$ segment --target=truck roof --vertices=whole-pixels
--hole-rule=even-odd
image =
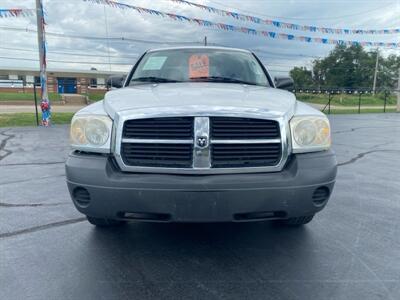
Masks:
[[[213,46],[182,46],[178,47],[168,47],[156,48],[148,50],[147,52],[164,51],[171,50],[190,49],[206,49],[221,50],[236,51],[240,52],[251,53],[249,50],[237,48]]]

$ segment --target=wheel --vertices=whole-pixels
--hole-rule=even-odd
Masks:
[[[120,226],[126,223],[127,222],[117,220],[107,219],[93,217],[87,216],[87,220],[93,225],[97,226],[98,227],[111,227]]]
[[[281,220],[277,221],[280,223],[278,224],[289,226],[300,226],[304,225],[308,223],[313,219],[314,215],[310,215],[312,216],[304,216],[292,218]]]

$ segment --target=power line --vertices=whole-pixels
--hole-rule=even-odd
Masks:
[[[180,45],[189,44],[187,45],[196,44],[202,44],[202,42],[192,41],[194,42],[166,41],[162,42],[138,39],[134,39],[122,37],[103,37],[71,35],[59,33],[55,33],[47,32],[47,35],[52,35],[56,37],[60,37],[64,38],[65,37],[82,39],[93,40],[108,40],[106,39],[117,41],[115,40],[125,41],[129,41],[146,43],[161,44],[176,44]],[[322,58],[319,56],[314,56],[302,54],[277,53],[269,51],[258,49],[249,49],[252,51],[259,53],[263,53],[271,55],[288,56],[304,57],[315,58]],[[32,32],[36,32],[36,30],[24,28],[12,27],[8,27],[0,26],[0,29],[15,31]],[[211,45],[219,46],[223,46],[227,47],[227,45],[218,43],[208,43]],[[84,56],[89,56],[88,54]],[[50,52],[57,53],[52,51]],[[104,56],[107,57],[109,56]]]
[[[283,67],[294,67],[294,65],[292,64],[285,64],[287,65],[283,64],[269,63],[266,65],[270,66]]]
[[[269,51],[257,49],[249,49],[252,51],[259,53],[261,53],[273,55],[282,55],[296,57],[314,58],[323,58],[320,56],[315,56],[302,54],[294,53],[277,53]]]
[[[94,54],[73,53],[69,52],[55,51],[49,51],[48,49],[48,54],[56,54],[65,55],[78,56],[95,57],[99,57],[108,58],[108,55]],[[28,52],[32,52],[36,53],[38,52],[37,50],[18,48],[6,47],[0,46],[0,49],[7,50],[17,51]],[[114,58],[132,58],[134,59],[139,57],[139,55],[132,56],[124,55],[112,55],[109,57]]]
[[[265,17],[270,18],[288,19],[299,20],[322,20],[337,19],[341,19],[360,15],[369,14],[370,12],[383,10],[382,9],[382,5],[376,8],[357,13],[339,16],[325,17],[300,18],[296,17],[290,17],[276,16],[261,14],[257,12],[241,9],[229,5],[230,8],[246,13],[254,14]],[[212,3],[219,5],[226,8],[226,4],[227,3],[223,4],[217,1],[211,0],[208,1]],[[386,7],[390,7],[394,5],[395,4],[391,4]]]
[[[372,34],[395,34],[400,33],[400,28],[391,28],[387,30],[379,29],[360,29],[358,28],[348,29],[333,27],[321,27],[313,25],[306,25],[289,23],[274,19],[265,19],[257,17],[253,15],[249,15],[231,11],[231,10],[222,9],[214,7],[202,5],[197,3],[186,0],[169,0],[179,4],[197,8],[203,11],[226,17],[231,17],[237,21],[246,22],[251,22],[258,25],[269,26],[273,26],[282,29],[297,30],[301,31],[314,32],[321,32],[325,34]],[[109,0],[102,0],[105,3],[110,4]],[[89,0],[96,3],[101,0]]]
[[[84,62],[77,62],[67,61],[49,60],[53,62],[67,63],[71,63],[76,64],[76,63],[83,64],[91,64],[104,65],[108,65],[108,63],[107,62],[103,63]],[[12,60],[23,61],[31,61],[38,62],[38,59],[22,58],[17,58],[0,56],[0,59]],[[268,69],[268,71],[272,72],[276,72],[287,73],[291,70],[284,70]],[[131,66],[131,64],[127,64],[111,63],[113,65],[124,65]]]
[[[45,34],[55,37],[63,38],[67,37],[72,38],[90,40],[112,40],[115,42],[119,41],[126,42],[134,42],[152,44],[158,44],[162,45],[169,44],[174,45],[172,44],[181,45],[190,45],[197,44],[201,45],[204,43],[201,41],[193,41],[189,42],[175,41],[153,41],[141,39],[137,39],[122,37],[111,37],[93,36],[73,35],[61,33],[48,32]],[[316,58],[323,58],[320,56],[316,56],[301,54],[276,53],[268,51],[257,49],[249,49],[252,51],[260,53],[264,53],[274,55],[278,55],[282,56],[282,55],[303,57]],[[23,32],[36,33],[36,30],[32,29],[18,27],[0,26],[0,30],[16,31]],[[217,46],[227,46],[227,45],[216,43],[209,43],[210,45]],[[389,48],[393,51],[394,49]]]
[[[286,53],[277,53],[268,51],[264,51],[256,49],[250,49],[251,51],[259,53],[264,53],[270,55],[276,56],[283,57],[287,59],[290,57],[291,59],[304,58],[321,58],[323,57],[315,56],[311,56],[299,54],[293,54],[295,53],[290,54]],[[96,57],[100,57],[107,58],[109,57],[108,55],[96,54],[72,53],[70,52],[56,51],[51,51],[49,48],[48,53],[49,54],[68,55],[75,56]],[[7,50],[38,53],[37,52],[36,50],[28,49],[21,48],[7,47],[0,46],[0,49]],[[135,59],[139,57],[139,55],[129,55],[123,54],[121,55],[113,55],[109,56],[113,59],[118,58],[131,58]],[[264,57],[266,56],[258,55],[260,57]]]
[[[104,5],[104,12],[105,24],[105,28],[107,40],[106,39],[107,47],[108,57],[109,67],[109,71],[111,71],[111,65],[110,48],[110,44],[109,36],[108,21],[106,9],[106,5]]]
[[[329,39],[321,37],[313,37],[298,35],[265,31],[246,27],[223,23],[215,22],[209,20],[190,17],[168,13],[161,11],[126,4],[107,0],[85,0],[88,2],[95,4],[105,4],[123,10],[129,9],[140,14],[145,14],[174,21],[183,22],[196,26],[197,25],[206,28],[228,32],[242,33],[265,38],[288,40],[293,41],[309,43],[316,43],[328,45],[343,45],[347,46],[358,45],[381,46],[385,46],[394,48],[398,48],[399,44],[396,42],[359,41],[336,39]],[[233,14],[229,12],[226,12],[226,14]],[[249,16],[246,18],[253,18]]]
[[[164,45],[167,44],[187,45],[198,44],[202,45],[204,43],[201,41],[179,42],[177,41],[153,41],[140,39],[136,39],[124,37],[114,37],[94,36],[74,35],[70,34],[50,32],[46,32],[47,37],[48,36],[64,38],[67,37],[72,38],[90,40],[102,40],[123,41],[143,43]],[[0,26],[1,30],[11,31],[15,31],[31,33],[38,33],[35,29],[24,28],[18,27]]]
[[[83,64],[91,64],[106,65],[109,63],[107,62],[97,62],[77,61],[72,61],[58,60],[54,60],[50,59],[47,61],[53,62],[64,63]],[[27,61],[33,61],[37,62],[38,61],[37,59],[29,58],[22,58],[10,57],[0,56],[0,59],[16,60]],[[268,64],[268,66],[281,67],[292,67],[292,65],[272,64]],[[132,65],[132,63],[128,63],[119,62],[115,63],[110,63],[113,65]]]
[[[273,57],[262,55],[257,55],[258,58],[262,58],[268,60],[284,60],[292,62],[294,61],[298,61],[302,58],[296,57],[288,57],[281,55],[283,56],[278,55],[276,56],[274,55]],[[306,61],[304,62],[311,63],[310,61]]]
[[[66,63],[77,64],[85,64],[106,65],[109,63],[107,62],[82,61],[71,61],[52,59],[47,60],[50,62]],[[10,57],[0,56],[0,59],[16,60],[29,61],[38,61],[37,59],[25,58],[20,58]],[[267,63],[267,66],[280,67],[286,67],[293,68],[296,66],[292,64],[286,65],[285,64]],[[133,62],[113,62],[110,64],[115,65],[126,65],[130,66],[135,62],[131,61]],[[375,68],[367,67],[363,67],[359,68],[355,68],[358,70],[372,70]],[[340,67],[333,67],[333,69],[338,70],[348,70],[348,68]],[[36,52],[34,50],[30,50],[26,49],[26,51],[32,52]],[[261,56],[264,62],[266,57]],[[2,48],[6,48],[4,47],[0,47],[0,49]],[[14,49],[12,48],[7,48],[10,49]],[[102,57],[106,57],[108,56],[104,56]]]
[[[269,71],[274,72],[284,72],[286,73],[297,66],[291,65],[271,64],[267,63],[266,65],[268,69]],[[110,63],[106,62],[97,62],[75,61],[53,60],[49,60],[47,61],[61,63],[74,64],[78,64],[99,65],[107,65]],[[29,61],[38,62],[38,59],[26,58],[20,58],[10,57],[0,56],[0,59],[10,60],[23,61]],[[125,63],[119,62],[121,63],[111,63],[112,65],[127,66],[132,66],[132,63]],[[268,68],[269,66],[274,67],[283,67],[290,68],[287,70],[282,70],[270,69]],[[373,69],[374,68],[363,67],[361,68],[357,68],[358,71],[372,71]],[[348,70],[348,68],[340,67],[335,67],[332,69],[339,70]]]
[[[50,59],[47,61],[52,62],[66,63],[83,64],[97,64],[106,65],[109,63],[107,62],[98,62],[78,61],[74,61],[56,60]],[[37,59],[29,58],[22,58],[10,57],[0,56],[0,59],[18,60],[29,61],[38,61]],[[110,64],[117,65],[131,65],[134,63],[115,62]],[[286,67],[291,67],[292,65],[272,64],[268,64],[269,66]]]
[[[73,61],[55,60],[49,59],[48,62],[68,63],[73,64],[79,64],[98,65],[108,65],[108,62],[95,62],[77,61]],[[10,57],[0,56],[0,59],[12,60],[25,61],[30,61],[39,62],[39,60],[38,59],[26,58],[20,58]],[[113,62],[112,65],[121,65],[132,66],[133,63],[127,63],[117,62]]]

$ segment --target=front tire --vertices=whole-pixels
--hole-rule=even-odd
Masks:
[[[108,219],[99,218],[87,216],[87,218],[88,222],[95,226],[103,228],[120,226],[126,223],[123,221]]]
[[[279,224],[286,226],[291,226],[296,227],[304,225],[309,223],[313,219],[314,215],[310,215],[312,216],[304,216],[292,218],[287,219],[283,220],[279,220]]]

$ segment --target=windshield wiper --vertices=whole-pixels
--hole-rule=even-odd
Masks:
[[[192,78],[190,79],[197,81],[216,82],[217,82],[236,83],[250,85],[258,85],[255,83],[249,82],[238,79],[226,77],[216,76],[203,76],[205,77],[200,77]]]
[[[164,78],[158,77],[139,77],[131,80],[133,82],[143,82],[160,83],[174,83],[179,82],[181,81]]]

